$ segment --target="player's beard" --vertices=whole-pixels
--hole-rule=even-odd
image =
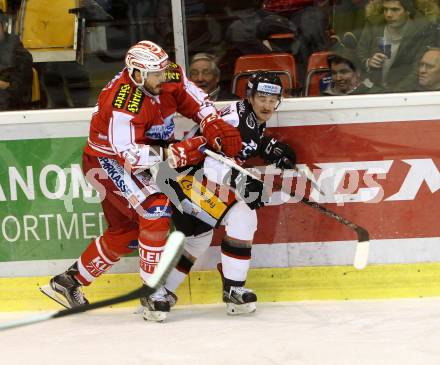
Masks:
[[[145,86],[146,91],[153,95],[158,95],[160,94],[162,89],[162,84],[164,83],[158,83],[156,86],[152,87],[149,85]]]

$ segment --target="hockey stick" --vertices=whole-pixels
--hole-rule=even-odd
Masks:
[[[298,175],[302,175],[303,176],[310,182],[312,187],[320,193],[320,194],[325,195],[318,185],[313,173],[307,165],[303,165],[305,166],[301,168],[296,167],[298,166],[292,167],[288,167],[290,169],[294,170]],[[283,158],[284,161],[287,158]],[[286,163],[287,166],[290,165],[290,163],[287,165]]]
[[[358,241],[356,248],[353,264],[355,268],[360,270],[365,268],[368,262],[369,250],[369,234],[366,229],[357,225],[336,213],[325,207],[304,197],[303,197],[300,202],[317,210],[323,214],[328,216],[336,220],[340,223],[348,227],[356,232]],[[230,167],[235,169],[252,178],[261,181],[261,179],[237,164],[232,160],[205,148],[203,152],[214,159],[221,162]],[[283,192],[295,198],[294,194]],[[280,186],[276,187],[280,189]]]
[[[179,259],[183,250],[184,239],[185,237],[182,232],[175,231],[169,236],[160,260],[154,272],[145,285],[128,293],[112,298],[72,308],[38,315],[20,320],[8,322],[0,326],[0,331],[19,327],[41,322],[51,319],[59,318],[92,310],[136,299],[142,296],[148,296],[154,293],[166,278]]]
[[[312,187],[316,190],[321,194],[324,195],[324,194],[318,185],[316,180],[312,172],[309,167],[305,165],[303,168],[293,167],[292,169],[297,173],[304,176],[311,183]],[[182,140],[185,140],[194,137],[198,131],[199,131],[200,127],[199,125],[194,125],[191,129],[183,138]],[[201,152],[205,152],[204,148]],[[217,155],[220,156],[222,155]]]

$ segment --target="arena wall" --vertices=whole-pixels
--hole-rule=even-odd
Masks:
[[[277,196],[271,205],[258,211],[259,226],[253,251],[252,271],[249,280],[259,290],[262,300],[327,299],[402,296],[440,295],[440,287],[437,282],[440,258],[439,192],[440,184],[440,95],[436,93],[418,93],[323,98],[292,99],[284,101],[269,125],[271,134],[291,143],[297,153],[299,163],[312,169],[324,194],[312,189],[311,198],[369,230],[371,241],[369,267],[361,272],[352,268],[356,239],[353,232],[337,222],[302,204]],[[48,276],[61,272],[80,254],[91,238],[103,231],[105,224],[99,205],[99,198],[84,180],[80,169],[82,148],[85,142],[92,109],[18,112],[0,113],[0,158],[3,167],[0,173],[0,302],[5,309],[27,309],[30,302],[46,309],[47,303],[40,298],[35,301],[36,286],[48,280]],[[180,292],[181,303],[207,302],[218,301],[219,280],[213,270],[219,258],[219,233],[209,251],[195,267],[195,271]],[[123,259],[103,281],[90,289],[93,299],[127,290],[137,270],[136,255]],[[283,183],[299,193],[311,189],[288,174]],[[179,138],[192,127],[192,122],[178,117],[176,134]],[[265,171],[267,181],[281,173],[274,168]]]

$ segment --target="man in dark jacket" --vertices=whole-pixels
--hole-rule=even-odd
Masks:
[[[0,110],[8,110],[23,109],[29,106],[31,102],[32,82],[32,56],[23,46],[19,38],[6,32],[8,19],[1,10],[0,13]]]

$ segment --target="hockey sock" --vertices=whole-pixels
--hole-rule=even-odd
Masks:
[[[251,243],[232,243],[223,239],[221,246],[221,260],[225,287],[232,286],[243,286],[245,282],[250,265],[251,253]]]
[[[98,277],[108,270],[112,266],[119,260],[119,258],[109,257],[110,255],[105,252],[101,243],[102,235],[93,240],[82,254],[78,260],[78,272],[74,276],[77,281],[83,285],[87,286]]]
[[[140,268],[140,275],[144,282],[148,280],[154,272],[155,269],[160,259],[161,255],[163,251],[165,242],[161,243],[153,243],[145,244],[139,240],[139,246]]]
[[[171,272],[168,277],[164,286],[169,290],[174,293],[189,273],[194,263],[189,259],[186,256],[182,255],[177,265]]]

